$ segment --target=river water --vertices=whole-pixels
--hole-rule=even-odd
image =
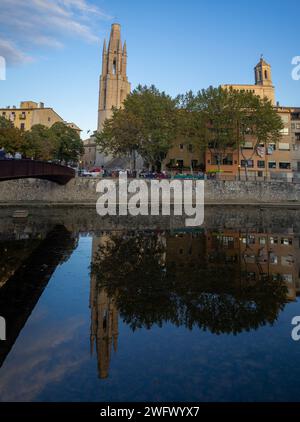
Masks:
[[[299,314],[300,270],[300,211],[296,208],[240,207],[207,207],[203,227],[187,230],[177,219],[100,219],[93,210],[85,208],[33,208],[22,218],[16,216],[13,208],[1,208],[0,213],[0,315],[6,319],[6,341],[0,341],[0,401],[298,401],[300,384],[300,342],[292,340],[292,319]]]

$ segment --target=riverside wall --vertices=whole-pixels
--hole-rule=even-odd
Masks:
[[[95,204],[100,195],[96,191],[97,179],[78,178],[78,177],[63,186],[43,180],[35,179],[25,179],[6,181],[0,182],[0,204],[21,204],[25,203],[66,204],[75,204],[90,205]],[[263,182],[255,181],[227,181],[207,180],[205,183],[205,203],[216,203],[220,204],[231,203],[249,204],[262,203],[267,204],[300,203],[300,184],[296,184],[282,181],[267,181]]]

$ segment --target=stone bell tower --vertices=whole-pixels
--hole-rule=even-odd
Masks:
[[[131,87],[127,77],[127,54],[126,41],[122,47],[121,36],[121,29],[120,25],[115,23],[111,27],[110,39],[107,49],[105,40],[104,43],[102,57],[102,73],[100,77],[99,103],[98,112],[98,131],[101,131],[104,122],[106,118],[110,118],[112,114],[112,108],[115,107],[120,108],[126,97],[130,92]]]
[[[270,101],[271,99],[272,104],[275,105],[275,89],[273,85],[272,78],[272,70],[271,65],[266,62],[263,57],[261,57],[259,63],[255,66],[254,70],[255,78],[255,85],[259,87],[261,87],[261,91],[262,97],[267,97]]]

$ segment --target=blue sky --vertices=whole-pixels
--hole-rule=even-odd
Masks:
[[[76,122],[83,130],[82,138],[86,138],[86,130],[95,130],[97,123],[98,85],[101,66],[101,54],[104,37],[108,38],[111,24],[116,21],[122,25],[122,39],[127,41],[128,55],[128,76],[133,88],[139,83],[152,84],[172,95],[226,83],[253,83],[253,68],[262,54],[272,67],[277,100],[283,105],[300,106],[300,81],[294,81],[291,76],[293,56],[300,56],[299,31],[300,0],[213,0],[25,0],[0,0],[0,54],[6,58],[8,64],[6,81],[0,81],[0,106],[18,105],[21,100],[43,101],[48,106],[52,107],[66,120]]]

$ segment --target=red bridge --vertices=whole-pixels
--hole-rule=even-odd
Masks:
[[[75,177],[75,170],[69,167],[47,162],[30,160],[22,159],[16,159],[10,160],[0,160],[0,181],[27,178],[33,178],[44,179],[63,185],[69,182],[73,178]]]

